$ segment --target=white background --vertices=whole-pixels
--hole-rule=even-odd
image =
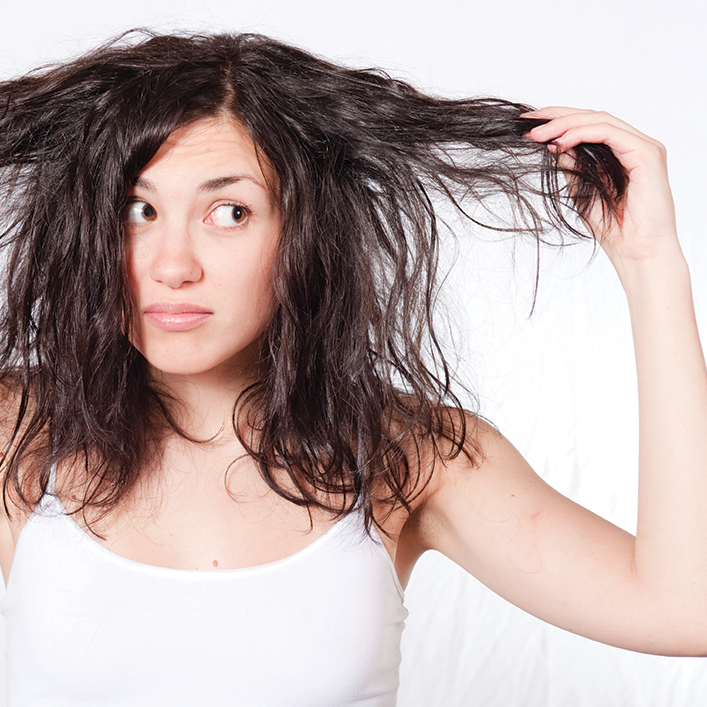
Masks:
[[[707,250],[705,246],[705,146],[707,43],[707,10],[699,0],[673,2],[544,0],[503,2],[392,0],[325,1],[211,0],[204,2],[129,0],[107,6],[94,0],[0,2],[0,77],[9,77],[45,62],[66,58],[128,28],[258,31],[289,41],[341,62],[359,66],[381,66],[427,90],[444,95],[495,95],[541,106],[549,104],[599,108],[613,112],[667,144],[683,243],[692,269],[701,325],[707,332]],[[484,411],[519,448],[543,476],[559,490],[631,531],[635,525],[636,429],[635,377],[626,308],[616,278],[601,255],[590,265],[591,248],[583,247],[544,253],[536,313],[528,320],[533,282],[532,248],[462,235],[448,294],[462,376],[479,390]],[[441,556],[428,555],[417,566],[406,596],[411,614],[404,640],[399,707],[466,707],[683,706],[703,704],[707,688],[707,661],[641,656],[593,643],[549,627],[500,600]]]

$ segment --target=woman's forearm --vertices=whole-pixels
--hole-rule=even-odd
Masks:
[[[638,379],[640,431],[639,441],[639,504],[635,559],[636,578],[659,595],[664,593],[666,611],[694,612],[695,627],[707,628],[707,373],[695,317],[688,267],[677,245],[659,257],[615,264],[628,298],[634,337]]]

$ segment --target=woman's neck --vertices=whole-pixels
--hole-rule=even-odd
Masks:
[[[157,372],[154,379],[158,390],[167,394],[174,403],[170,404],[171,412],[177,424],[189,435],[201,440],[226,441],[233,440],[233,421],[234,407],[241,392],[258,380],[258,373],[252,369],[246,370],[211,371],[190,375],[172,374]]]

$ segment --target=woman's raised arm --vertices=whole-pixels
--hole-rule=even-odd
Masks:
[[[528,116],[552,119],[528,133],[531,139],[548,144],[563,166],[571,167],[572,148],[581,143],[604,143],[612,149],[629,176],[628,189],[611,224],[604,219],[600,205],[588,211],[584,217],[616,269],[628,298],[637,360],[640,421],[640,469],[638,526],[635,538],[555,492],[536,476],[512,446],[495,431],[481,428],[481,441],[487,455],[479,468],[471,469],[458,459],[441,468],[428,498],[418,512],[417,531],[424,546],[440,550],[509,600],[545,620],[591,638],[630,649],[665,654],[707,654],[707,373],[696,324],[688,269],[678,242],[663,146],[608,114],[549,107]]]

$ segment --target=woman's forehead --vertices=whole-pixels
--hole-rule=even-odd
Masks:
[[[248,177],[265,188],[271,183],[272,176],[264,174],[268,169],[247,130],[234,120],[220,117],[206,119],[178,128],[162,144],[154,156],[140,173],[139,181],[147,182],[165,172],[170,172],[176,169],[185,170],[191,175],[209,176],[213,179],[227,177],[230,172]]]

